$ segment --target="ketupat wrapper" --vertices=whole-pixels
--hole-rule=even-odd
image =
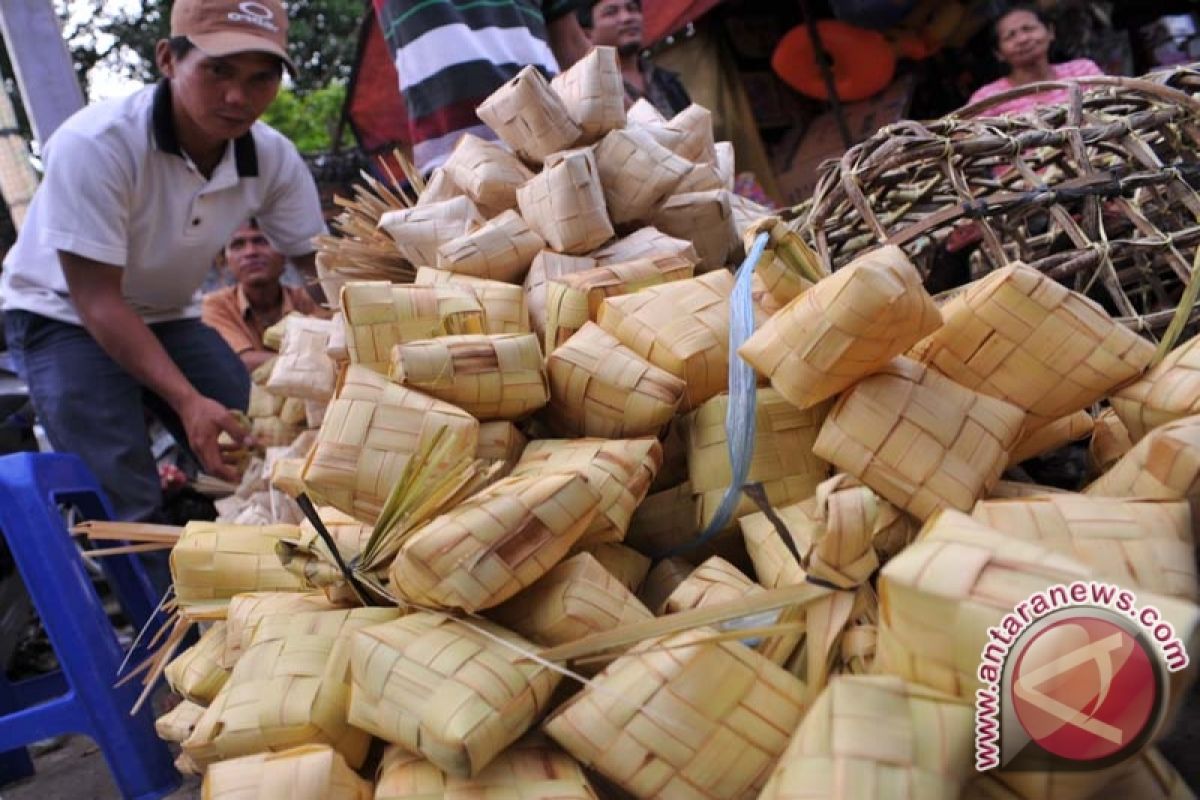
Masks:
[[[371,783],[356,775],[339,752],[325,745],[303,745],[280,752],[254,754],[212,765],[206,772],[201,791],[202,800],[228,799],[251,800],[372,800]]]
[[[516,211],[508,210],[495,217],[482,227],[443,244],[439,249],[436,267],[456,273],[513,283],[520,283],[529,269],[533,259],[546,244]]]
[[[764,512],[759,511],[739,518],[738,522],[759,583],[766,588],[775,588],[803,583],[806,579],[806,573],[803,565],[784,542],[774,525]],[[815,496],[801,501],[773,509],[803,560],[811,550],[812,543],[821,532],[823,526]]]
[[[1200,415],[1193,415],[1162,425],[1154,429],[1116,462],[1104,475],[1085,488],[1084,492],[1090,495],[1110,497],[1141,497],[1165,499],[1187,499],[1192,504],[1194,529],[1200,530],[1200,516],[1196,513],[1200,508]]]
[[[188,738],[205,710],[203,706],[189,700],[184,699],[170,711],[155,720],[155,730],[158,736],[166,742],[179,743]]]
[[[237,595],[230,600],[225,625],[224,647],[220,654],[219,663],[226,670],[232,669],[245,651],[250,646],[262,620],[272,615],[334,610],[340,606],[333,603],[321,592],[251,592]]]
[[[595,157],[609,214],[614,223],[623,224],[650,219],[659,207],[669,199],[676,187],[692,168],[692,164],[663,147],[646,132],[628,128],[610,131],[595,147]]]
[[[448,200],[465,194],[448,175],[443,167],[436,167],[425,181],[425,186],[418,196],[416,206],[423,206]]]
[[[495,476],[498,479],[507,476],[515,467],[529,439],[509,420],[481,423],[475,457],[491,464],[499,462],[503,465]]]
[[[995,769],[977,776],[964,790],[962,797],[983,800],[1108,800],[1112,798],[1156,798],[1160,800],[1195,800],[1195,794],[1176,770],[1155,747],[1149,747],[1138,754],[1116,765],[1100,769],[1033,772]]]
[[[401,254],[416,266],[428,266],[436,262],[438,248],[446,242],[459,237],[483,225],[485,221],[473,202],[468,198],[462,195],[439,202],[386,212],[380,216],[379,226],[391,236]]]
[[[739,233],[734,222],[731,201],[732,193],[722,189],[675,194],[662,204],[653,216],[653,224],[665,233],[691,241],[694,245],[699,258],[696,267],[697,274],[723,269],[739,245]]]
[[[479,119],[487,125],[521,158],[530,163],[540,163],[550,155],[573,146],[581,137],[583,132],[570,115],[565,104],[536,66],[527,65],[514,77],[498,88],[475,109]]]
[[[642,552],[655,555],[666,553],[692,540],[698,531],[697,516],[698,500],[691,488],[690,483],[685,482],[677,486],[650,494],[638,505],[631,520],[624,542]]]
[[[682,139],[674,152],[693,163],[714,163],[716,159],[715,143],[713,133],[712,112],[697,103],[693,103],[679,112],[667,123],[667,127],[682,134]]]
[[[1091,435],[1095,425],[1090,414],[1085,409],[1042,425],[1030,431],[1027,424],[1022,436],[1015,445],[1009,457],[1008,465],[1016,465],[1026,460],[1049,452],[1069,443],[1083,439]]]
[[[474,294],[482,307],[484,316],[484,333],[494,334],[531,332],[530,319],[525,289],[509,283],[454,273],[432,267],[422,267],[417,270],[415,286],[449,284],[466,288]]]
[[[1106,407],[1095,417],[1092,436],[1088,446],[1089,466],[1094,476],[1105,472],[1123,456],[1133,448],[1132,437],[1122,421],[1111,407]]]
[[[560,674],[524,656],[536,652],[535,646],[501,627],[482,620],[458,621],[443,615],[419,611],[393,621],[361,630],[353,637],[350,664],[352,687],[348,721],[355,727],[420,754],[447,773],[461,777],[477,775],[521,736],[547,708]]]
[[[631,592],[636,593],[649,571],[651,564],[651,559],[631,547],[621,543],[605,542],[591,546],[585,551],[618,580]]]
[[[828,800],[858,800],[887,797],[896,800],[956,800],[973,774],[974,709],[969,704],[889,675],[835,677],[816,699],[779,761],[779,765],[760,795],[760,800],[807,800],[819,797]]]
[[[532,177],[533,173],[512,153],[500,144],[484,140],[472,134],[468,133],[461,136],[450,156],[442,166],[444,173],[469,197],[477,204],[481,213],[487,216],[517,207],[516,189]]]
[[[583,255],[608,241],[615,234],[607,210],[595,159],[590,147],[564,151],[548,156],[541,172],[517,190],[518,206],[524,221],[554,250],[566,254]]]
[[[595,260],[589,257],[578,257],[556,253],[550,250],[542,250],[533,259],[523,285],[531,328],[538,336],[539,341],[545,341],[547,285],[549,281],[560,276],[593,268],[596,264]]]
[[[813,286],[828,274],[825,265],[799,234],[790,228],[777,217],[769,217],[756,223],[743,235],[743,244],[748,252],[760,232],[767,232],[770,236],[755,269],[755,276],[761,280],[764,287],[781,307],[786,305]]]
[[[1140,379],[1114,393],[1109,399],[1115,412],[1124,424],[1135,443],[1156,427],[1180,418],[1200,413],[1200,335],[1178,346]]]
[[[199,639],[196,644],[183,651],[167,664],[163,674],[169,686],[186,701],[203,707],[209,705],[228,679],[228,670],[224,663],[227,634],[226,622],[216,620]],[[171,739],[178,742],[183,739]]]
[[[443,285],[433,286],[396,285],[381,281],[348,283],[342,290],[341,298],[349,357],[351,361],[385,373],[392,347],[398,343],[455,334],[483,333],[485,324],[483,309],[473,292],[463,287]]]
[[[246,414],[251,420],[278,416],[285,402],[285,398],[268,392],[264,387],[252,382],[250,389],[250,395]]]
[[[597,266],[605,266],[645,258],[653,258],[667,256],[681,256],[696,264],[699,259],[693,244],[689,241],[672,237],[650,226],[645,226],[589,254]]]
[[[286,330],[280,350],[266,384],[268,391],[282,396],[325,401],[332,393],[335,379],[334,366],[326,351],[333,322],[329,320],[292,314],[288,319]]]
[[[614,129],[625,128],[626,120],[624,85],[616,48],[608,46],[594,46],[586,55],[550,81],[550,86],[562,100],[570,116],[579,126],[582,132],[579,144],[590,144]]]
[[[637,596],[649,610],[657,616],[663,613],[665,603],[670,595],[687,577],[696,568],[692,563],[678,556],[671,556],[658,561],[649,572],[638,591]]]

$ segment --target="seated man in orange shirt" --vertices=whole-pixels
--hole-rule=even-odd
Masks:
[[[235,232],[223,251],[224,259],[235,280],[235,285],[213,292],[204,297],[202,308],[202,320],[222,336],[251,372],[275,354],[263,345],[263,333],[271,326],[293,311],[306,315],[329,316],[328,312],[320,308],[303,287],[285,287],[280,280],[285,268],[285,257],[274,248],[252,218]]]

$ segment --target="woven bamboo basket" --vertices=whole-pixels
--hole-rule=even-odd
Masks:
[[[636,593],[648,574],[651,564],[650,558],[623,543],[607,542],[590,546],[587,551],[592,557],[632,593]]]
[[[625,128],[626,114],[624,103],[625,91],[616,48],[605,46],[595,46],[581,59],[551,80],[550,85],[563,102],[570,116],[579,126],[582,132],[579,144],[590,144],[614,129]]]
[[[590,525],[600,508],[600,494],[582,473],[563,471],[521,476],[516,470],[511,476],[493,484],[413,533],[401,548],[390,568],[391,590],[402,599],[415,603],[474,612],[498,605],[536,581],[562,559]]]
[[[655,438],[646,438],[623,440],[591,439],[556,440],[544,439],[531,441],[525,449],[511,476],[542,476],[564,471],[578,471],[585,475],[589,485],[600,497],[597,513],[579,540],[580,549],[602,542],[624,540],[633,512],[645,497],[662,461],[662,447]]]
[[[921,286],[920,277],[899,248],[887,247],[868,253],[793,300],[752,335],[739,350],[739,354],[772,382],[772,386],[797,407],[806,408],[840,393],[860,379],[881,369],[893,358],[942,325],[937,308]]]
[[[1134,442],[1140,440],[1151,430],[1165,423],[1200,413],[1200,337],[1195,337],[1173,350],[1138,381],[1112,394],[1109,399],[1113,409],[1124,424]]]
[[[769,589],[800,584],[806,580],[805,568],[784,542],[779,533],[765,513],[760,511],[740,517],[738,523],[759,583]],[[774,512],[780,520],[802,558],[806,558],[823,526],[817,510],[816,497],[811,497],[804,500],[775,508]]]
[[[465,624],[439,614],[418,612],[366,629],[353,636],[350,670],[353,686],[349,711],[350,724],[410,751],[419,753],[447,774],[462,777],[477,775],[521,736],[546,709],[560,676],[556,672],[523,656],[536,650],[533,644],[499,626],[478,619]]]
[[[694,265],[700,259],[691,241],[670,236],[650,226],[640,228],[627,236],[619,238],[590,254],[595,262],[594,266],[605,266],[645,258],[653,258],[665,256],[681,256],[690,260]]]
[[[267,750],[280,751],[302,744],[330,744],[354,769],[360,767],[366,755],[370,736],[348,724],[350,632],[396,618],[400,612],[394,608],[361,608],[342,610],[281,614],[262,619],[250,648],[240,657],[227,683],[196,726],[192,736],[182,744],[185,751],[199,766]]]
[[[1105,472],[1133,447],[1132,437],[1112,407],[1106,407],[1095,418],[1092,436],[1089,445],[1089,465],[1094,476]]]
[[[661,615],[667,600],[671,594],[687,577],[696,566],[681,557],[673,556],[658,561],[647,574],[636,595],[640,601],[656,615]]]
[[[1106,800],[1110,798],[1156,798],[1160,800],[1195,800],[1196,794],[1157,748],[1151,747],[1112,767],[1082,771],[1067,770],[1055,772],[1012,772],[1001,769],[977,776],[964,790],[963,796],[985,800]]]
[[[672,195],[653,216],[653,222],[656,227],[667,234],[693,242],[699,258],[695,271],[701,273],[724,268],[734,255],[739,245],[739,233],[733,221],[730,192],[723,189]]]
[[[917,347],[921,360],[966,387],[1007,401],[1030,412],[1029,430],[1083,409],[1107,395],[1112,389],[1137,377],[1149,364],[1155,348],[1147,341],[1112,320],[1100,306],[1023,264],[1012,264],[972,284],[940,308],[946,324]]]
[[[772,388],[758,391],[755,409],[755,435],[747,483],[761,482],[771,505],[781,505],[798,501],[811,495],[819,484],[829,476],[829,464],[814,454],[813,448],[828,410],[828,403],[806,410],[797,409]],[[701,528],[708,527],[733,476],[729,455],[726,422],[730,396],[721,394],[707,401],[685,419],[688,453],[689,481],[694,493],[699,496],[698,522]],[[757,507],[750,498],[743,496],[734,513],[735,518],[755,511]]]
[[[699,529],[697,525],[697,499],[690,484],[685,482],[674,487],[650,494],[638,506],[632,518],[624,542],[642,553],[655,554],[667,552],[692,540]]]
[[[275,548],[279,540],[296,536],[297,528],[291,525],[262,526],[193,521],[186,525],[170,556],[170,565],[176,597],[183,612],[197,618],[223,618],[228,600],[237,594],[256,591],[300,591],[306,588],[300,579],[283,568],[275,554]]]
[[[203,706],[189,700],[185,699],[170,711],[155,720],[155,730],[160,739],[173,743],[179,743],[188,738],[205,710]]]
[[[735,149],[733,144],[728,141],[715,142],[714,148],[716,160],[716,169],[722,181],[722,187],[730,191],[734,190],[736,174],[735,157]]]
[[[908,359],[898,356],[883,370],[860,381],[834,404],[813,446],[813,453],[856,477],[891,503],[924,521],[940,508],[955,508],[966,511],[997,482],[1006,464],[1010,450],[1019,437],[1025,414],[1014,405],[972,391]]]
[[[343,311],[348,353],[351,362],[366,365],[380,372],[385,372],[392,347],[398,343],[452,334],[483,333],[485,324],[483,309],[473,292],[463,287],[446,285],[430,286],[403,286],[380,282],[356,282],[347,284],[343,289],[341,303]]]
[[[379,771],[374,800],[479,800],[489,798],[512,800],[600,800],[577,762],[541,734],[529,734],[513,744],[474,777],[464,778],[446,774],[430,762],[395,745],[385,749]]]
[[[638,797],[671,800],[678,798],[753,798],[761,788],[804,714],[802,681],[737,642],[704,643],[712,629],[700,629],[641,644],[609,666],[601,676],[552,714],[544,726],[545,731],[577,759]]]
[[[598,316],[600,306],[606,298],[634,293],[648,287],[693,278],[694,266],[690,261],[680,256],[665,256],[618,263],[569,274],[550,280],[547,285],[546,303],[547,307],[545,346],[547,354],[562,345],[590,320],[594,321]]]
[[[339,606],[332,604],[322,592],[251,592],[238,595],[230,600],[225,624],[227,632],[224,637],[224,646],[219,655],[219,665],[226,670],[232,669],[245,651],[249,648],[262,620],[273,615],[335,610]]]
[[[681,142],[674,150],[679,155],[693,163],[714,163],[716,159],[715,143],[713,133],[712,113],[702,106],[694,103],[678,113],[668,122],[667,127],[682,134]]]
[[[673,417],[682,399],[686,387],[681,379],[645,360],[594,323],[586,322],[566,343],[551,352],[546,363],[550,389],[548,420],[553,429],[562,435],[610,438],[627,438],[657,434]]]
[[[1023,541],[1000,533],[959,512],[947,509],[928,522],[916,541],[889,562],[881,571],[879,581],[880,617],[877,669],[972,702],[980,684],[980,655],[988,641],[988,628],[1000,628],[1003,618],[1036,592],[1093,578],[1097,574],[1071,556],[1033,542]],[[1196,638],[1200,611],[1194,603],[1148,592],[1138,592],[1139,606],[1154,605],[1188,648]],[[1171,702],[1175,707],[1182,699],[1181,690],[1191,682],[1185,671],[1169,676]]]
[[[1109,497],[1140,497],[1170,499],[1189,499],[1195,512],[1200,506],[1200,415],[1193,415],[1160,426],[1154,429],[1116,462],[1111,469],[1085,489],[1086,494]]]
[[[665,125],[667,120],[650,101],[643,97],[634,102],[626,111],[627,126],[632,128],[650,125]]]
[[[227,636],[226,622],[216,620],[195,644],[182,652],[166,665],[164,676],[171,689],[189,702],[203,707],[208,706],[228,679],[229,673],[223,662]]]
[[[504,420],[481,423],[475,457],[492,463],[501,462],[504,466],[497,478],[507,476],[518,461],[528,441],[527,437],[511,422]]]
[[[913,800],[956,800],[973,774],[974,713],[970,705],[890,675],[836,677],[818,697],[791,740],[773,775],[759,796],[760,800],[798,800],[817,797],[833,800],[855,800],[874,797]]]
[[[403,473],[413,453],[444,427],[463,437],[462,446],[472,453],[476,447],[479,423],[466,412],[453,405],[391,383],[383,376],[364,367],[351,365],[343,374],[335,397],[328,408],[325,420],[305,464],[302,481],[315,502],[332,506],[361,520],[373,523],[393,486]]]
[[[1055,450],[1071,442],[1078,441],[1090,436],[1094,429],[1094,422],[1090,414],[1085,410],[1081,410],[1047,423],[1029,431],[1030,422],[1027,417],[1026,426],[1021,437],[1014,446],[1009,456],[1009,465],[1016,465],[1026,460]]]
[[[595,147],[595,157],[609,213],[614,223],[621,225],[637,221],[649,220],[660,206],[674,193],[677,186],[691,170],[692,165],[660,144],[643,129],[632,128],[615,130],[607,134]]]
[[[608,241],[615,234],[605,204],[605,199],[595,159],[589,147],[559,152],[547,157],[541,172],[517,190],[518,205],[522,216],[531,228],[555,251],[582,256]]]
[[[571,117],[563,100],[551,89],[550,85],[537,67],[530,65],[525,67],[514,77],[497,89],[477,107],[476,113],[480,120],[489,126],[516,154],[529,163],[539,164],[550,155],[573,146],[584,135],[581,129]]]
[[[530,320],[525,291],[522,287],[508,283],[449,272],[430,267],[420,267],[417,272],[414,283],[419,286],[447,284],[466,288],[474,294],[482,307],[484,318],[483,332],[490,334],[523,333],[531,331]]]
[[[1136,78],[1100,76],[1042,84],[1041,89],[1066,89],[1069,99],[1015,118],[980,117],[990,102],[929,122],[903,121],[884,127],[822,171],[800,230],[835,270],[878,243],[889,242],[905,248],[923,274],[938,276],[944,243],[956,227],[969,222],[982,238],[971,264],[976,277],[1018,260],[1080,292],[1088,289],[1123,325],[1159,333],[1168,326],[1190,276],[1198,242],[1196,216],[1200,203],[1191,178],[1200,143],[1186,133],[1200,118],[1200,101],[1180,90]]]
[[[324,401],[332,394],[335,377],[333,363],[326,353],[332,325],[331,321],[302,315],[292,315],[288,320],[285,336],[266,385],[267,390],[277,395]]]
[[[511,334],[449,336],[397,345],[393,348],[390,372],[390,378],[397,383],[453,404],[480,420],[519,419],[543,407],[549,401],[549,391],[542,354],[536,336],[531,333]]]
[[[729,298],[732,292],[734,280],[731,273],[721,270],[692,279],[648,288],[635,294],[606,298],[596,319],[599,325],[640,356],[684,380],[687,386],[680,408],[681,412],[689,411],[728,388]],[[756,309],[756,326],[762,323],[761,315]]]
[[[437,167],[430,174],[425,183],[425,188],[419,193],[416,204],[418,207],[430,205],[466,195],[462,189],[455,184],[443,167]]]
[[[451,154],[442,167],[446,175],[476,203],[481,213],[489,218],[502,211],[517,208],[516,189],[533,177],[533,173],[512,153],[500,144],[484,140],[472,134],[463,134]]]
[[[437,267],[456,273],[520,284],[527,272],[534,258],[545,245],[540,236],[534,232],[516,211],[508,210],[493,218],[483,227],[443,244],[438,251]]]
[[[549,281],[566,274],[588,270],[596,266],[595,260],[589,257],[580,257],[565,255],[549,250],[544,250],[535,255],[524,281],[524,289],[531,328],[538,336],[539,341],[545,341],[545,336],[547,285]]]
[[[1195,602],[1199,591],[1189,508],[1187,502],[1167,500],[1130,500],[1063,493],[1019,500],[985,500],[976,504],[972,516],[990,528],[1017,538],[1038,542],[1049,548],[1071,555],[1103,577],[1126,587],[1134,587]]]
[[[675,188],[673,194],[683,194],[721,190],[732,191],[726,184],[724,178],[719,171],[716,162],[694,164]]]
[[[284,403],[284,398],[268,392],[262,385],[252,383],[246,414],[251,419],[266,418],[278,416]]]
[[[206,773],[201,791],[201,800],[270,800],[281,798],[292,800],[372,800],[372,784],[357,775],[336,750],[324,745],[303,745],[280,752],[254,754],[213,765]]]
[[[500,606],[490,610],[489,618],[536,643],[545,646],[564,644],[594,633],[605,631],[652,618],[651,614],[630,590],[588,553],[579,553],[561,562],[530,587]]]
[[[401,254],[416,266],[435,264],[438,248],[443,244],[484,225],[484,219],[474,204],[468,197],[461,195],[439,202],[386,212],[380,217],[379,226],[391,236]]]

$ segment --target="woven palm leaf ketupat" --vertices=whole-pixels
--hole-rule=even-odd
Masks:
[[[623,224],[650,219],[658,208],[674,193],[676,188],[692,169],[692,164],[661,145],[646,132],[638,129],[620,129],[608,133],[594,148],[596,162],[608,210],[613,223]]]
[[[758,330],[739,348],[739,354],[772,382],[772,386],[797,407],[806,408],[841,392],[860,379],[875,372],[943,323],[936,307],[922,287],[919,274],[899,248],[886,247],[868,253],[796,297]]]
[[[425,187],[420,193],[417,199],[416,206],[421,207],[438,203],[464,195],[463,190],[457,186],[447,173],[443,167],[436,167],[425,182]]]
[[[203,767],[218,761],[268,750],[279,751],[302,744],[328,744],[342,754],[354,769],[361,765],[366,755],[370,736],[346,723],[349,694],[349,632],[396,618],[400,612],[395,608],[359,608],[355,609],[274,615],[263,620],[249,649],[241,656],[227,683],[200,720],[190,738],[183,743],[184,751]]]
[[[651,559],[631,547],[621,543],[607,542],[590,546],[586,552],[593,558],[631,592],[636,593],[649,571],[651,564]]]
[[[631,128],[644,126],[649,124],[654,125],[664,125],[667,120],[655,106],[643,97],[634,102],[626,112],[627,124]]]
[[[507,476],[519,459],[528,441],[527,437],[514,425],[508,421],[481,422],[475,457],[492,463],[501,462],[505,465],[497,478]]]
[[[1097,304],[1020,263],[999,270],[974,283],[940,308],[945,324],[916,348],[921,360],[965,387],[1008,401],[1030,412],[1029,431],[1085,408],[1120,385],[1136,378],[1149,364],[1154,352],[1153,345],[1112,320]]]
[[[700,105],[693,103],[675,115],[668,123],[667,127],[683,134],[683,139],[676,151],[679,155],[694,163],[714,163],[716,159],[715,144],[713,134],[712,112]]]
[[[363,521],[373,523],[396,482],[404,472],[410,458],[441,429],[446,428],[464,437],[462,447],[474,452],[480,423],[466,412],[453,405],[391,383],[384,376],[362,366],[350,365],[342,375],[336,395],[330,404],[316,442],[305,464],[302,481],[315,502],[332,506]]]
[[[573,146],[582,136],[582,130],[571,117],[562,99],[553,90],[537,67],[530,65],[525,67],[514,77],[494,91],[476,110],[479,119],[486,124],[526,162],[539,164],[550,155]]]
[[[439,614],[418,612],[360,631],[353,637],[350,667],[352,685],[349,724],[421,755],[448,774],[464,778],[478,774],[524,733],[546,709],[560,677],[557,672],[524,657],[536,650],[536,646],[502,627],[480,620],[463,623]]]
[[[882,561],[898,552],[911,541],[917,531],[915,520],[849,476],[842,474],[834,477],[817,487],[815,498],[815,513],[820,522],[812,538],[812,549],[805,567],[808,575],[844,589],[854,588],[866,582]]]
[[[226,669],[231,669],[249,647],[262,620],[273,615],[335,610],[338,606],[330,602],[324,594],[319,592],[251,592],[238,595],[230,600],[225,626],[227,631],[224,647],[220,654],[220,665]]]
[[[656,227],[669,235],[693,241],[699,258],[696,268],[697,274],[725,268],[739,245],[739,233],[734,222],[731,204],[731,193],[723,189],[672,195],[653,216],[653,222]]]
[[[760,795],[760,800],[806,800],[817,797],[838,800],[887,797],[896,800],[956,800],[973,773],[973,745],[974,713],[971,705],[889,675],[835,677],[817,698],[780,759],[778,767]]]
[[[683,158],[690,163],[689,159],[681,155],[681,151],[686,143],[688,133],[680,129],[671,127],[667,122],[659,123],[648,122],[644,124],[627,126],[631,128],[636,128],[652,137],[654,140],[674,154]]]
[[[454,334],[483,333],[485,324],[483,308],[472,291],[464,287],[446,285],[430,286],[405,286],[375,281],[349,283],[343,288],[341,303],[344,316],[348,353],[351,362],[368,366],[380,372],[386,372],[391,349],[397,343]]]
[[[448,284],[466,288],[474,294],[482,307],[484,318],[483,332],[489,334],[522,333],[531,331],[529,313],[524,289],[513,284],[449,272],[431,267],[420,267],[417,272],[414,282],[417,286]]]
[[[461,136],[451,154],[442,167],[446,175],[473,200],[485,216],[517,207],[516,189],[532,177],[533,173],[511,152],[498,143],[487,141],[468,133]]]
[[[545,246],[545,242],[528,225],[516,211],[508,210],[495,217],[482,227],[439,246],[436,267],[456,273],[513,283],[520,283],[538,252]]]
[[[1018,260],[1080,292],[1089,289],[1123,325],[1160,334],[1168,326],[1190,277],[1198,242],[1200,199],[1192,185],[1200,143],[1187,133],[1200,119],[1200,100],[1171,87],[1137,78],[1098,76],[1038,85],[1040,90],[1064,89],[1069,99],[1016,118],[991,117],[990,106],[1007,98],[1002,94],[932,122],[903,121],[884,127],[821,173],[800,231],[835,270],[880,242],[903,247],[927,275],[954,227],[970,223],[982,238],[972,260],[976,277]]]
[[[735,601],[749,595],[763,591],[763,587],[752,581],[726,560],[717,557],[713,557],[706,560],[688,575],[668,596],[663,607],[664,614]]]
[[[545,341],[547,282],[563,275],[590,269],[596,266],[595,260],[589,257],[579,257],[560,254],[550,250],[543,250],[534,257],[523,284],[531,329],[538,335],[539,341]]]
[[[625,128],[626,114],[624,103],[625,93],[616,47],[596,46],[564,72],[551,79],[550,86],[562,100],[570,116],[579,126],[582,132],[579,144],[590,144],[614,129]]]
[[[637,593],[638,599],[657,616],[663,613],[665,604],[669,596],[687,577],[694,570],[695,565],[679,556],[671,556],[658,561],[647,575]]]
[[[1112,408],[1107,406],[1095,418],[1093,431],[1088,450],[1090,467],[1094,476],[1105,472],[1133,447],[1132,438],[1128,430]]]
[[[548,422],[560,434],[610,438],[626,438],[657,434],[673,417],[682,399],[686,386],[683,380],[645,360],[593,322],[586,322],[566,343],[551,352],[546,363],[550,389]]]
[[[1200,415],[1193,415],[1156,427],[1118,460],[1107,472],[1085,489],[1086,494],[1108,497],[1140,497],[1174,499],[1189,499],[1195,509],[1200,499]]]
[[[807,578],[803,566],[785,543],[771,521],[764,512],[759,511],[739,518],[738,523],[759,584],[769,589],[803,583]],[[815,496],[798,502],[776,507],[773,511],[780,520],[802,558],[810,552],[813,540],[820,534],[822,527]]]
[[[474,777],[466,778],[446,774],[430,762],[397,746],[389,746],[383,754],[374,800],[480,800],[486,798],[513,800],[600,800],[579,764],[552,742],[539,734],[529,734],[513,744]]]
[[[414,532],[403,545],[389,569],[392,591],[404,601],[472,612],[500,604],[541,577],[563,558],[588,528],[600,507],[600,495],[581,472],[564,471],[520,476],[514,474],[490,486]]]
[[[768,242],[756,266],[755,275],[780,306],[784,306],[806,291],[828,273],[825,266],[799,234],[775,217],[767,217],[757,222],[742,238],[747,252],[753,247],[753,240],[761,231],[769,234]]]
[[[650,494],[638,506],[631,520],[624,542],[642,552],[652,554],[665,553],[692,540],[699,529],[697,525],[697,500],[689,483],[685,482],[674,487]]]
[[[213,765],[206,773],[201,791],[201,800],[275,800],[282,797],[291,800],[372,800],[371,784],[357,775],[339,752],[325,745],[303,745],[280,752],[254,754]]]
[[[258,418],[251,421],[250,434],[258,445],[265,448],[272,447],[286,446],[301,432],[302,426],[294,423],[290,423],[278,417],[272,418]],[[300,403],[299,407],[302,413],[304,406]]]
[[[673,194],[683,194],[721,190],[732,191],[726,185],[724,180],[717,167],[716,162],[694,164],[676,187]]]
[[[736,177],[735,160],[735,149],[733,144],[728,141],[715,142],[716,166],[717,172],[721,179],[723,188],[733,191]]]
[[[250,420],[278,416],[284,403],[284,398],[270,393],[261,385],[252,383],[246,413]]]
[[[564,471],[578,471],[585,475],[589,485],[600,497],[598,511],[579,541],[579,548],[602,542],[624,540],[633,512],[645,497],[662,463],[662,447],[655,437],[622,440],[592,439],[557,440],[543,439],[531,441],[525,449],[511,476],[542,476]]]
[[[940,508],[955,508],[966,511],[1000,478],[1011,448],[1018,438],[1026,415],[1016,406],[972,391],[931,370],[903,357],[897,357],[883,370],[864,379],[840,397],[828,415],[813,447],[813,453],[854,476],[891,503],[925,521]]]
[[[1090,436],[1094,429],[1094,422],[1090,414],[1085,410],[1081,410],[1042,425],[1030,431],[1028,418],[1023,434],[1014,446],[1009,456],[1009,465],[1016,465],[1030,458],[1045,454],[1071,442],[1078,441]]]
[[[675,255],[685,257],[694,264],[698,262],[699,258],[694,246],[690,241],[670,236],[650,226],[640,228],[627,236],[619,238],[590,254],[596,263],[592,266],[603,266],[646,258]]]
[[[607,297],[632,294],[648,287],[693,278],[694,265],[685,258],[676,256],[641,259],[599,267],[558,277],[548,282],[546,299],[547,309],[545,346],[548,353],[563,344],[586,323],[597,318],[600,306]]]
[[[1135,443],[1157,426],[1184,417],[1200,413],[1200,337],[1195,337],[1172,350],[1163,361],[1156,365],[1138,381],[1114,393],[1110,398],[1110,402]]]
[[[544,406],[550,399],[542,354],[535,335],[531,333],[511,334],[448,336],[396,345],[392,352],[390,378],[397,383],[453,404],[480,420],[517,419],[528,415]]]
[[[379,226],[391,236],[401,254],[416,266],[435,264],[438,247],[442,244],[465,234],[483,225],[485,221],[473,202],[465,196],[460,195],[454,198],[400,210],[389,211],[381,216]]]
[[[1014,537],[1037,542],[1073,556],[1095,570],[1097,574],[1124,587],[1137,588],[1192,601],[1199,597],[1190,512],[1185,501],[1108,498],[1064,493],[1020,500],[984,500],[976,504],[972,516],[989,527]]]
[[[544,724],[544,730],[574,757],[637,797],[665,800],[700,798],[731,800],[754,797],[762,787],[804,713],[802,681],[738,642],[704,643],[712,629],[698,629],[641,644],[612,663],[598,678],[554,712]]]
[[[333,362],[326,353],[332,321],[299,315],[293,315],[288,318],[286,330],[279,355],[275,359],[271,374],[266,384],[268,391],[282,396],[316,400],[325,400],[332,394],[335,377]]]
[[[202,635],[197,643],[185,650],[168,663],[164,671],[164,676],[172,690],[188,701],[201,707],[209,705],[229,677],[223,662],[227,631],[225,622],[217,621]]]
[[[340,309],[331,318],[332,325],[325,353],[339,366],[350,359],[346,335],[346,327],[344,315]],[[340,303],[340,298],[333,299]]]
[[[1082,771],[1070,770],[1034,772],[1020,772],[998,769],[979,775],[965,788],[962,796],[987,800],[1106,800],[1110,798],[1156,798],[1160,800],[1195,800],[1196,795],[1172,765],[1156,747],[1148,747],[1141,752],[1113,766]]]
[[[300,591],[306,588],[301,579],[284,569],[275,553],[276,544],[282,539],[296,537],[298,529],[291,525],[273,525],[265,526],[193,521],[186,525],[170,556],[170,564],[175,594],[183,614],[197,618],[223,619],[229,599],[240,593],[256,591]]]
[[[279,421],[284,424],[290,426],[301,425],[306,421],[305,400],[295,397],[288,397],[280,408]],[[278,444],[268,444],[263,447],[280,446],[285,446],[291,442],[290,438],[288,441]],[[314,400],[311,402],[324,402],[328,398],[323,398],[319,400]]]
[[[189,700],[184,699],[170,711],[155,720],[155,729],[158,736],[165,741],[176,743],[182,742],[189,736],[205,710],[203,706]]]
[[[590,147],[559,152],[547,157],[541,172],[517,189],[518,206],[523,219],[554,251],[568,254],[583,255],[608,241],[615,234],[605,204],[605,199],[595,159]]]

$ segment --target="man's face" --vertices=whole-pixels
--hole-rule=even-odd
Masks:
[[[285,262],[284,256],[272,247],[265,235],[258,229],[246,225],[237,230],[227,245],[224,252],[229,269],[239,285],[251,285],[260,286],[278,282],[284,270]]]
[[[281,79],[281,61],[268,53],[246,52],[223,57],[211,57],[194,48],[181,58],[176,58],[162,41],[158,54],[160,68],[171,81],[172,101],[177,124],[188,130],[180,130],[181,138],[201,139],[214,143],[237,138],[247,133],[277,95]]]
[[[634,53],[642,48],[643,20],[640,3],[636,0],[601,0],[592,7],[593,27],[590,33],[593,44],[601,46],[613,46],[624,54]]]

